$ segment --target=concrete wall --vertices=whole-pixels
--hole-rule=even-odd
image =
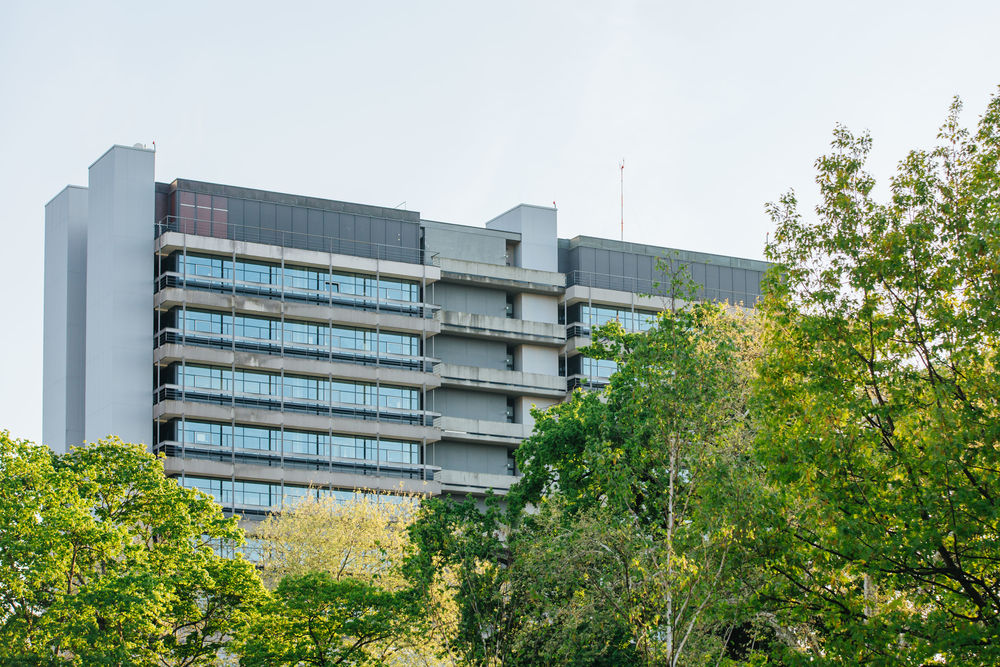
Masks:
[[[507,400],[504,394],[483,392],[471,390],[450,388],[439,388],[429,393],[427,401],[431,410],[446,416],[468,419],[503,422],[507,420],[506,414]]]
[[[68,446],[81,444],[84,438],[85,398],[86,230],[88,211],[88,193],[85,187],[68,186],[45,206],[44,310],[43,343],[43,442],[57,452],[65,452]]]
[[[465,285],[442,283],[434,283],[428,287],[428,302],[438,305],[447,310],[500,317],[506,317],[506,292],[502,291]]]
[[[445,363],[473,366],[503,370],[507,368],[506,361],[507,345],[501,342],[445,335],[438,335],[431,338],[427,344],[430,351],[429,356],[439,359]]]
[[[486,223],[488,229],[520,233],[521,239],[515,251],[515,265],[524,268],[556,272],[558,268],[557,228],[556,209],[522,204],[514,208]]]
[[[86,377],[86,411],[85,438],[91,441],[113,434],[127,441],[150,444],[152,440],[152,355],[154,176],[154,154],[150,150],[114,146],[90,167],[87,260]]]
[[[559,402],[558,400],[538,397],[522,397],[516,400],[515,409],[515,415],[518,421],[524,425],[526,432],[530,433],[533,428],[535,421],[531,414],[531,408],[534,407],[544,409]]]
[[[505,235],[478,228],[427,221],[423,221],[425,249],[430,253],[436,253],[439,257],[456,258],[466,261],[505,265],[506,240]]]
[[[507,467],[507,447],[454,442],[443,440],[429,447],[428,457],[431,464],[447,469],[471,472],[496,474],[501,475],[506,473]]]
[[[526,293],[520,293],[515,296],[515,316],[523,320],[556,324],[558,320],[558,301],[556,297]]]
[[[559,350],[555,348],[529,345],[520,345],[515,348],[515,369],[523,372],[555,376],[558,376],[558,364]]]

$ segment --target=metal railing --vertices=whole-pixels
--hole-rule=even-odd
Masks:
[[[168,457],[193,459],[271,467],[290,468],[405,479],[421,479],[432,480],[441,467],[415,463],[408,463],[366,459],[351,459],[320,454],[308,455],[270,450],[233,449],[226,447],[215,447],[175,441],[162,441],[155,449],[155,453],[162,453]]]
[[[434,418],[438,414],[422,410],[381,406],[358,405],[318,400],[298,399],[276,396],[265,396],[254,394],[235,393],[224,390],[217,390],[193,388],[170,383],[160,385],[154,392],[154,404],[169,400],[186,401],[247,408],[306,413],[323,416],[342,417],[370,421],[383,421],[426,426],[432,426]]]
[[[575,270],[566,273],[566,286],[581,286],[642,294],[668,299],[669,286],[662,281],[626,276]],[[711,288],[697,283],[696,300],[727,301],[732,304],[755,305],[761,297],[750,292]]]
[[[351,308],[356,310],[381,311],[428,318],[432,318],[440,306],[418,302],[396,300],[372,296],[352,295],[340,292],[323,291],[235,280],[228,278],[216,278],[185,274],[172,271],[164,271],[158,276],[153,291],[159,291],[168,287],[230,293],[276,300],[295,301],[320,305]]]
[[[416,247],[409,248],[395,245],[288,230],[247,226],[241,223],[210,221],[174,216],[167,216],[155,224],[155,239],[167,232],[176,232],[198,236],[241,241],[354,256],[416,264],[431,264],[435,254]]]
[[[440,362],[434,358],[400,354],[382,351],[378,352],[329,347],[325,345],[313,345],[240,337],[234,337],[224,334],[209,334],[186,331],[174,328],[163,328],[156,335],[156,345],[161,346],[167,343],[189,345],[226,350],[234,349],[240,351],[273,355],[302,357],[325,361],[346,362],[362,365],[374,365],[428,372],[432,372],[433,365]]]

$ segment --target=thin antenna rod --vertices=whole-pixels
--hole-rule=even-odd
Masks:
[[[621,240],[624,241],[624,205],[623,188],[624,164],[624,157],[620,163],[620,195],[621,217]]]

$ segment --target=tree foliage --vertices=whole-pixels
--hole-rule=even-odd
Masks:
[[[263,599],[264,591],[251,564],[240,558],[226,559],[216,554],[211,541],[242,542],[242,535],[234,519],[226,519],[210,496],[183,488],[164,476],[162,464],[139,445],[124,444],[116,439],[103,440],[57,457],[46,448],[0,433],[0,658],[6,664],[149,664],[182,665],[213,664],[242,611]]]
[[[625,332],[616,322],[599,329],[589,355],[618,362],[618,369],[605,393],[575,392],[567,402],[536,413],[535,431],[518,449],[518,464],[524,475],[510,492],[506,516],[490,502],[482,513],[472,505],[427,504],[418,525],[417,544],[458,568],[463,643],[471,660],[479,664],[531,664],[540,657],[549,664],[683,664],[724,655],[727,632],[742,618],[748,572],[740,546],[738,510],[754,492],[755,475],[748,456],[749,426],[746,410],[752,347],[747,319],[712,303],[663,312],[648,333]]]
[[[451,663],[450,642],[456,622],[455,604],[440,584],[430,585],[410,577],[403,567],[411,549],[407,529],[413,520],[421,496],[410,494],[381,495],[358,492],[345,502],[332,497],[305,497],[280,514],[271,515],[252,530],[264,582],[274,590],[271,600],[240,636],[239,651],[247,664],[368,664],[443,665]]]
[[[773,478],[773,502],[759,518],[774,531],[769,550],[776,583],[771,592],[784,623],[801,629],[799,649],[785,658],[871,664],[918,664],[938,660],[968,664],[1000,663],[1000,371],[997,364],[1000,317],[1000,96],[994,96],[974,133],[961,128],[956,100],[933,150],[911,152],[899,165],[884,202],[875,198],[875,180],[865,169],[872,138],[836,128],[831,153],[816,161],[821,198],[813,221],[800,216],[793,193],[768,207],[778,229],[767,255],[778,264],[766,287],[764,357],[756,390],[756,404],[762,423],[757,452]]]

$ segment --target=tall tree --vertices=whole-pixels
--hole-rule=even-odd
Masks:
[[[713,642],[732,620],[733,604],[741,598],[739,574],[744,561],[739,551],[737,510],[753,491],[754,473],[747,463],[749,425],[746,408],[752,347],[750,324],[745,315],[716,304],[691,304],[662,312],[649,332],[629,333],[613,322],[598,332],[588,355],[616,361],[619,366],[603,396],[577,394],[568,402],[537,416],[536,431],[519,452],[526,501],[553,494],[563,497],[571,514],[575,508],[610,508],[615,521],[613,527],[629,538],[619,550],[618,576],[627,580],[616,607],[639,653],[648,662],[675,665],[696,652],[722,650],[721,642]]]
[[[457,622],[455,604],[441,584],[425,586],[423,580],[413,581],[403,567],[411,548],[407,530],[422,498],[412,494],[381,495],[358,492],[348,499],[306,497],[281,513],[270,516],[252,530],[264,582],[275,591],[272,600],[245,630],[238,641],[241,658],[249,664],[297,664],[298,659],[314,664],[358,664],[445,665],[452,663],[450,640]]]
[[[164,476],[162,463],[138,445],[125,444],[115,439],[103,440],[56,457],[45,447],[12,438],[0,431],[0,658],[6,663],[81,664],[146,664],[185,665],[214,664],[240,614],[263,599],[265,592],[252,565],[240,558],[220,558],[212,544],[220,542],[242,543],[242,534],[234,519],[226,519],[210,496],[181,487]]]
[[[919,664],[936,661],[987,664],[1000,663],[1000,371],[998,357],[1000,319],[1000,96],[993,96],[974,133],[961,128],[956,99],[934,150],[910,152],[889,183],[887,201],[875,199],[875,180],[865,169],[872,138],[836,128],[831,153],[816,161],[821,198],[814,219],[804,220],[791,193],[768,207],[777,229],[767,255],[778,264],[766,287],[764,357],[756,393],[762,427],[757,451],[775,481],[773,503],[759,516],[771,532],[772,567],[779,576],[772,592],[784,623],[801,629],[799,650],[785,657],[870,664]]]

